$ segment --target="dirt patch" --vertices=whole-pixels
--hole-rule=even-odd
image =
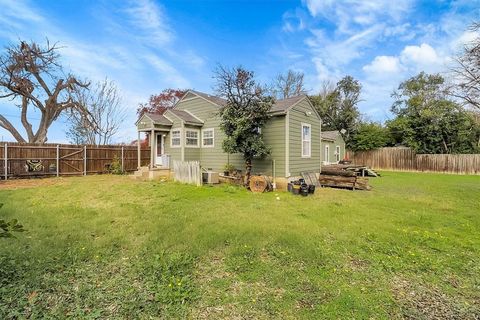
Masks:
[[[423,319],[427,320],[448,319],[460,319],[465,320],[469,319],[473,320],[480,319],[480,309],[474,305],[469,305],[459,299],[449,296],[436,287],[422,284],[415,284],[405,279],[396,278],[393,282],[393,294],[395,299],[400,305],[404,319]]]
[[[0,181],[0,190],[13,190],[27,188],[46,187],[44,186],[61,185],[65,183],[64,178],[36,178],[34,179],[15,179],[4,181],[5,180]]]

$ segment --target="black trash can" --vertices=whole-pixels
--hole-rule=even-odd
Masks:
[[[300,189],[300,194],[303,196],[308,196],[309,192],[309,188],[308,185],[304,184],[303,184]]]
[[[314,194],[315,192],[315,185],[309,185],[308,187],[308,191],[310,194]]]

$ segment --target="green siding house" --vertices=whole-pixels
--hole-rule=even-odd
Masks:
[[[321,137],[322,149],[322,164],[325,165],[336,163],[345,158],[346,152],[345,147],[345,143],[339,131],[322,131]]]
[[[136,122],[140,141],[140,132],[146,132],[150,135],[151,151],[151,169],[158,168],[170,168],[171,161],[177,160],[186,161],[195,160],[200,161],[201,166],[206,169],[221,172],[226,164],[230,164],[243,171],[245,170],[243,157],[239,154],[228,154],[223,151],[222,144],[225,136],[220,127],[219,109],[226,103],[224,99],[196,91],[190,90],[178,101],[174,108],[167,110],[163,115],[145,114]],[[305,94],[294,97],[277,101],[270,111],[270,118],[266,124],[260,131],[266,143],[271,149],[270,155],[262,159],[254,159],[252,170],[254,174],[262,174],[273,177],[278,187],[284,187],[287,181],[300,176],[301,172],[308,171],[320,172],[322,159],[321,132],[321,119]]]

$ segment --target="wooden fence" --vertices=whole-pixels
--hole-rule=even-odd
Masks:
[[[200,165],[200,161],[173,161],[174,179],[175,180],[183,183],[194,184],[198,186],[202,185],[202,174]]]
[[[392,148],[381,148],[376,150],[351,152],[347,152],[348,158],[356,164],[360,164],[369,166],[375,169],[391,170],[398,171],[411,171],[434,172],[461,174],[480,174],[480,154],[417,154],[409,148],[394,147]]]
[[[47,176],[80,175],[103,173],[107,172],[114,158],[117,158],[121,166],[123,172],[130,172],[137,169],[138,161],[138,151],[136,146],[126,146],[114,145],[102,146],[55,144],[36,144],[10,143],[0,142],[0,162],[1,164],[0,175],[2,179],[26,177]],[[141,148],[141,165],[148,165],[150,158],[150,148]]]

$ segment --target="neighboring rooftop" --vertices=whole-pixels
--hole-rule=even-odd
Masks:
[[[327,140],[335,141],[340,135],[340,132],[337,130],[333,130],[335,131],[322,131],[321,134],[321,138]]]

